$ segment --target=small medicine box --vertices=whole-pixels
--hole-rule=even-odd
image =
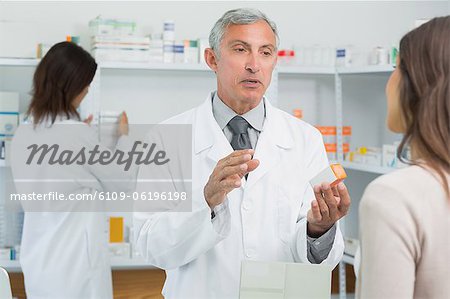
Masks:
[[[311,178],[310,183],[313,187],[316,185],[321,185],[323,182],[330,183],[331,186],[335,186],[344,180],[347,176],[347,175],[344,169],[341,164],[331,164],[331,165],[323,170],[312,179]]]

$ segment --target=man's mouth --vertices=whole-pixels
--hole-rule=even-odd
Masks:
[[[259,80],[255,79],[247,79],[242,81],[241,81],[244,85],[253,86],[255,86],[261,84],[261,82]]]

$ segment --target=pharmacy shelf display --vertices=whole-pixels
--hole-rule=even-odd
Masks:
[[[131,258],[127,258],[111,257],[111,264],[112,270],[123,270],[146,269],[159,269],[148,264],[142,259]],[[19,260],[0,260],[0,267],[4,268],[7,272],[21,272],[21,266]]]
[[[394,69],[392,65],[380,66],[376,66],[331,67],[298,67],[284,66],[278,68],[278,74],[318,75],[327,75],[334,76],[334,87],[336,124],[337,132],[336,139],[337,147],[337,154],[338,160],[334,162],[341,163],[346,169],[360,171],[375,174],[387,174],[397,168],[384,167],[380,166],[349,162],[343,160],[343,115],[344,117],[343,104],[342,77],[349,75],[360,75],[362,76],[374,74],[378,74],[389,75]],[[354,257],[348,254],[344,254],[343,258],[339,265],[339,289],[340,299],[346,299],[346,264],[354,265]],[[346,235],[346,219],[342,219],[340,225],[344,238]]]
[[[343,67],[298,66],[278,66],[277,69],[279,74],[324,74],[328,75],[343,74],[385,73],[393,71],[393,67],[389,65],[385,66],[375,66]],[[212,71],[204,64],[199,63],[195,64],[175,63],[161,63],[127,62],[100,62],[98,67],[108,69],[136,69],[159,70],[190,71]],[[30,58],[0,58],[0,66],[24,66],[35,67],[40,61],[40,59]]]
[[[274,79],[272,83],[274,90],[278,89],[278,78],[280,74],[315,75],[319,75],[334,76],[334,80],[336,116],[338,160],[346,169],[355,170],[370,173],[383,174],[396,170],[392,168],[354,163],[341,160],[343,156],[342,150],[343,138],[342,134],[343,116],[342,76],[353,75],[388,74],[393,71],[393,67],[389,65],[385,66],[365,66],[343,67],[324,67],[302,66],[295,66],[279,65],[274,72]],[[100,77],[108,75],[102,75],[101,69],[130,70],[169,71],[204,72],[212,72],[205,64],[147,63],[125,62],[99,62],[99,70],[91,86],[91,92],[93,95],[93,101],[99,103],[100,101]],[[34,67],[39,63],[39,59],[0,58],[0,67],[6,66],[9,67]],[[344,299],[346,295],[345,274],[345,263],[353,264],[353,258],[346,254],[339,266],[340,282],[340,298]],[[123,261],[112,266],[122,269],[142,266],[149,267],[141,261]],[[4,266],[11,267],[18,267],[18,262],[11,261],[11,263]],[[345,225],[342,223],[343,234],[345,235]],[[93,105],[99,109],[101,105]],[[99,114],[102,111],[95,111]]]

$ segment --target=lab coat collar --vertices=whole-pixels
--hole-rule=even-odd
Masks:
[[[255,153],[253,158],[259,160],[259,165],[253,172],[249,174],[248,179],[245,185],[246,192],[259,180],[274,167],[279,164],[283,152],[292,148],[294,144],[292,129],[282,111],[273,107],[267,99],[265,99],[266,107],[266,118],[263,129],[260,135],[255,149]]]
[[[293,147],[293,139],[290,127],[286,119],[282,114],[283,112],[273,107],[267,99],[264,99],[266,106],[266,118],[263,129],[259,137],[255,151],[254,159],[259,159],[260,163],[259,167],[253,172],[249,174],[247,183],[243,183],[248,187],[252,185],[274,166],[278,163],[281,155],[281,151],[289,149]],[[212,98],[213,94],[210,94],[204,103],[196,109],[195,117],[194,140],[194,148],[195,154],[199,154],[200,152],[210,148],[207,156],[215,162],[217,162],[234,151],[214,118],[212,111]]]
[[[202,151],[213,146],[214,144],[221,143],[223,146],[223,139],[229,145],[224,148],[225,152],[232,151],[231,145],[227,142],[226,138],[220,128],[213,115],[212,110],[212,100],[213,92],[207,98],[205,102],[197,108],[195,113],[194,140],[194,150],[195,154],[199,154]],[[217,161],[222,158],[220,158],[215,161]]]
[[[212,111],[212,98],[215,93],[211,93],[207,98],[205,102],[196,109],[195,118],[196,124],[194,134],[194,149],[196,154],[210,147],[219,141],[227,140],[224,135],[214,117]],[[281,115],[282,112],[274,108],[266,98],[264,98],[266,109],[266,119],[263,127],[263,131],[268,130],[270,131],[265,134],[270,136],[271,142],[280,147],[287,149],[292,147],[293,141],[289,127],[285,119]],[[232,152],[232,146],[227,142],[229,148]]]

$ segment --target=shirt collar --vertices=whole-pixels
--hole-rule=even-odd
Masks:
[[[212,98],[212,104],[213,114],[222,131],[226,127],[230,120],[238,114],[225,104],[218,96],[215,91]],[[264,121],[266,116],[265,99],[263,98],[257,106],[251,110],[242,115],[241,116],[255,129],[261,132],[263,128]]]

